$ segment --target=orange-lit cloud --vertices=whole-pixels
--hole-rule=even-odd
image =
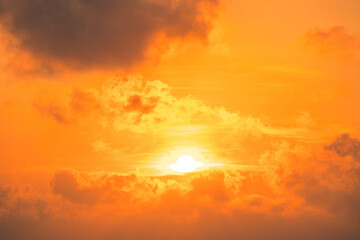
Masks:
[[[152,81],[148,81],[139,76],[131,76],[123,78],[117,76],[111,80],[99,91],[95,89],[84,90],[76,89],[65,99],[61,102],[35,103],[35,107],[52,118],[60,123],[66,122],[66,119],[75,121],[87,116],[94,112],[96,118],[104,119],[100,121],[109,123],[111,128],[120,130],[124,128],[129,128],[134,131],[153,131],[161,127],[166,127],[188,125],[206,125],[222,127],[227,127],[255,133],[266,127],[262,124],[260,119],[256,119],[249,117],[241,117],[236,113],[229,112],[222,108],[212,108],[206,105],[202,102],[190,96],[182,98],[176,98],[170,92],[169,86],[158,80]]]
[[[132,236],[139,240],[142,235],[134,233],[132,229],[145,229],[151,219],[151,229],[148,233],[150,237],[160,236],[165,239],[170,233],[162,227],[176,225],[170,232],[176,233],[175,239],[196,236],[201,239],[207,239],[211,234],[219,238],[227,231],[236,231],[229,239],[236,238],[237,234],[243,234],[248,237],[253,236],[264,236],[260,233],[255,233],[251,226],[264,228],[264,234],[271,234],[272,238],[298,236],[303,237],[321,232],[322,237],[328,237],[345,235],[352,238],[358,235],[357,225],[359,211],[358,206],[359,163],[351,156],[341,156],[333,149],[319,149],[314,152],[284,143],[274,147],[273,151],[261,156],[261,163],[267,170],[251,172],[227,169],[195,173],[179,176],[148,176],[135,172],[123,175],[104,173],[82,173],[74,171],[62,171],[49,178],[43,189],[37,191],[31,183],[24,184],[21,179],[1,187],[1,206],[2,236],[10,239],[37,232],[40,239],[56,235],[60,229],[69,233],[70,240],[81,234],[86,234],[83,228],[91,226],[100,220],[107,222],[96,226],[97,235],[89,238],[93,239],[102,238],[113,232],[112,240],[121,236]],[[27,224],[31,227],[23,232],[18,232],[4,228],[4,221],[14,224]],[[40,232],[37,228],[38,224],[46,224],[50,227]],[[347,227],[334,229],[329,226],[347,223]],[[233,228],[223,223],[229,221],[240,227]],[[73,222],[70,226],[58,226],[58,223]],[[289,232],[281,231],[280,226],[286,226]],[[18,172],[20,179],[26,178],[24,173]],[[213,224],[217,226],[215,231],[209,230]],[[339,138],[333,144],[339,143]],[[352,139],[355,143],[360,140]],[[72,221],[78,219],[77,223]]]

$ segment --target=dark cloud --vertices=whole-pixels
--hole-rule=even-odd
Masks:
[[[0,208],[4,205],[7,200],[8,200],[11,193],[11,188],[2,186],[1,184],[0,187]]]
[[[25,0],[0,0],[0,14],[3,26],[18,38],[21,47],[42,58],[59,60],[69,65],[84,67],[104,67],[117,66],[128,67],[145,58],[146,52],[158,33],[169,39],[191,37],[205,38],[211,26],[209,18],[219,0],[183,0],[179,1],[165,0]]]
[[[339,155],[343,157],[348,156],[352,156],[356,161],[360,162],[360,140],[356,138],[352,138],[349,134],[342,134],[344,135],[339,136],[336,140],[329,145],[324,147],[326,148],[325,149],[334,151]]]
[[[56,121],[56,122],[64,124],[69,122],[69,118],[67,113],[67,109],[59,105],[52,103],[50,103],[45,105],[43,104],[36,104],[34,105],[36,109],[37,109],[42,113],[48,116]]]

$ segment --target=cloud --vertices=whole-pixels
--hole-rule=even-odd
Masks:
[[[331,215],[335,215],[342,219],[347,218],[357,222],[360,221],[360,209],[357,204],[360,199],[360,194],[359,190],[360,184],[360,165],[358,161],[356,153],[359,147],[359,139],[351,138],[348,134],[344,134],[323,149],[309,151],[299,146],[291,147],[288,143],[284,143],[277,146],[275,151],[262,156],[268,160],[268,164],[273,166],[269,169],[272,174],[267,178],[272,181],[272,186],[276,188],[280,191],[290,192],[296,196],[302,198],[307,206],[312,207],[325,211]]]
[[[126,174],[118,174],[102,172],[80,172],[73,170],[60,171],[51,176],[50,188],[37,191],[31,186],[23,187],[22,174],[18,172],[11,185],[17,187],[18,191],[11,194],[11,198],[6,197],[7,203],[0,216],[0,236],[7,239],[20,239],[25,236],[39,239],[58,238],[76,239],[80,236],[89,235],[88,239],[116,239],[120,237],[132,239],[154,238],[159,239],[220,239],[257,239],[261,238],[276,239],[340,239],[344,237],[348,239],[357,239],[360,234],[358,227],[360,211],[358,207],[360,176],[360,165],[353,156],[338,154],[334,148],[310,149],[306,146],[294,145],[284,142],[275,145],[260,157],[260,165],[264,167],[264,171],[250,171],[239,168],[230,168],[179,175],[149,176],[137,171]],[[345,141],[359,141],[348,136]],[[342,141],[343,136],[329,145]],[[5,190],[7,197],[9,191]]]
[[[5,187],[1,185],[0,186],[0,209],[4,206],[7,200],[8,200],[11,193],[12,192],[10,187]]]
[[[34,105],[39,111],[40,112],[50,117],[59,123],[65,124],[69,122],[67,110],[63,107],[60,105],[53,103],[42,104],[36,103],[38,104],[34,104]]]
[[[298,117],[296,119],[296,123],[300,126],[308,127],[309,128],[313,128],[316,124],[311,115],[309,112],[300,112]]]
[[[360,162],[360,140],[356,138],[352,138],[349,134],[344,134],[340,136],[337,139],[329,145],[324,147],[326,148],[324,149],[332,150],[336,152],[339,155],[343,157],[348,156],[352,156],[356,161]]]
[[[249,136],[258,137],[262,135],[304,139],[308,138],[308,127],[314,123],[307,115],[300,120],[306,123],[296,128],[278,128],[270,126],[264,118],[260,118],[242,115],[238,112],[231,112],[222,107],[210,107],[200,100],[190,96],[178,98],[172,95],[170,86],[159,80],[146,80],[137,74],[123,77],[115,76],[102,85],[102,89],[74,89],[71,94],[66,94],[54,99],[55,94],[49,100],[47,95],[35,103],[36,108],[59,123],[67,123],[82,122],[90,118],[95,123],[117,131],[128,130],[138,133],[168,131],[172,128],[179,128],[189,126],[199,126],[210,135],[216,134],[221,130],[223,139],[232,137],[245,138]]]
[[[86,149],[87,154],[92,150],[97,153],[85,157],[90,158],[96,157],[100,162],[106,160],[115,167],[120,164],[130,171],[135,165],[143,167],[145,165],[154,171],[161,171],[148,165],[153,165],[155,155],[161,161],[167,162],[166,166],[174,162],[180,156],[167,154],[172,151],[185,154],[190,148],[206,162],[239,163],[249,164],[251,155],[261,153],[271,141],[276,138],[298,139],[302,141],[318,141],[314,137],[314,131],[308,131],[311,127],[307,118],[297,128],[279,128],[269,125],[267,119],[244,115],[238,112],[233,112],[221,107],[210,106],[192,96],[178,97],[173,95],[169,86],[160,80],[146,80],[136,74],[124,77],[114,76],[99,87],[88,88],[84,87],[72,89],[71,87],[61,92],[56,89],[46,90],[53,95],[38,94],[39,98],[34,105],[39,112],[58,123],[54,124],[42,116],[38,116],[56,129],[68,129],[69,133],[64,138],[74,138],[83,136],[83,150],[85,144],[93,146],[91,150]],[[69,146],[69,157],[73,150],[73,146]]]
[[[107,154],[111,156],[118,157],[122,154],[126,153],[127,150],[129,150],[129,148],[128,146],[118,149],[119,148],[114,148],[108,143],[100,140],[96,140],[92,145],[93,149],[95,152],[104,155],[102,154]]]
[[[89,188],[81,187],[75,178],[71,173],[67,172],[58,172],[54,177],[51,183],[52,191],[54,193],[62,196],[72,202],[77,203],[85,203],[92,204],[98,202],[101,195],[100,189],[95,187]]]
[[[356,36],[351,34],[345,27],[341,26],[335,26],[325,30],[321,29],[317,29],[309,31],[306,35],[306,42],[307,46],[313,49],[320,55],[335,57],[340,58],[352,58],[357,57],[360,49],[360,39]]]
[[[327,150],[329,155],[322,160],[313,155],[303,156],[300,150],[291,150],[288,145],[279,145],[275,153],[282,150],[283,154],[273,154],[277,161],[273,163],[281,191],[274,189],[269,182],[265,172],[254,172],[250,174],[232,169],[194,173],[177,176],[149,176],[134,172],[124,175],[105,173],[84,173],[73,171],[62,171],[55,173],[50,183],[51,194],[43,190],[39,192],[21,190],[7,207],[7,213],[0,216],[0,236],[9,239],[20,239],[25,236],[38,239],[59,238],[75,239],[85,235],[90,239],[116,239],[120,237],[134,239],[152,238],[161,239],[217,239],[221,238],[232,239],[257,239],[261,238],[276,239],[317,239],[321,238],[338,239],[345,236],[349,239],[355,239],[359,236],[357,210],[352,208],[358,201],[354,201],[350,206],[348,199],[338,192],[341,185],[350,183],[342,181],[338,188],[327,187],[325,192],[320,190],[334,183],[332,176],[342,178],[346,172],[338,168],[322,168],[323,164],[331,166],[336,162],[328,156],[337,157]],[[304,163],[310,159],[314,160],[308,169]],[[348,193],[356,196],[358,189],[354,189]],[[335,208],[338,203],[342,204],[340,210]],[[335,196],[340,202],[332,201]],[[336,160],[344,160],[339,155]],[[318,181],[309,181],[309,177]],[[262,231],[253,231],[261,227]],[[343,209],[347,210],[344,218]],[[325,183],[316,182],[323,179]],[[318,174],[323,171],[323,176]]]
[[[172,95],[169,86],[159,80],[149,81],[144,79],[140,76],[115,77],[104,84],[101,90],[93,89],[83,90],[77,89],[60,100],[54,100],[42,99],[35,103],[36,108],[41,112],[48,115],[59,123],[82,121],[90,116],[96,118],[94,122],[105,124],[110,128],[116,130],[128,130],[141,133],[167,129],[167,128],[183,126],[207,126],[210,128],[232,128],[241,131],[245,134],[258,134],[262,131],[266,132],[266,127],[260,119],[245,116],[243,117],[236,113],[228,112],[224,108],[214,107],[209,107],[199,100],[190,96],[179,98]]]
[[[48,62],[52,60],[59,61],[72,66],[89,68],[94,67],[130,67],[142,61],[147,57],[149,48],[153,47],[158,48],[166,46],[166,42],[163,41],[156,46],[159,37],[170,40],[193,37],[205,40],[211,27],[211,23],[218,0],[184,0],[180,1],[164,0],[70,0],[35,0],[31,1],[13,0],[0,0],[1,23],[17,38],[21,48],[31,52],[37,58],[42,58]]]
[[[101,204],[130,204],[129,200],[136,205],[140,205],[144,204],[151,205],[155,203],[155,205],[177,204],[181,205],[181,201],[188,201],[190,208],[190,202],[194,203],[191,209],[193,211],[202,204],[204,199],[213,202],[219,202],[223,203],[228,200],[227,188],[232,186],[226,183],[232,179],[226,178],[227,173],[220,171],[216,171],[200,173],[196,173],[182,176],[169,176],[157,177],[147,176],[137,172],[132,172],[127,175],[120,175],[103,173],[87,174],[82,174],[75,171],[61,171],[56,173],[50,183],[52,193],[58,195],[72,203],[92,205]]]

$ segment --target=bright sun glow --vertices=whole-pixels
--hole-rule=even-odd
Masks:
[[[191,172],[204,165],[202,162],[195,161],[193,157],[188,155],[182,155],[184,156],[180,156],[175,164],[168,165],[173,171],[185,173],[187,172]]]

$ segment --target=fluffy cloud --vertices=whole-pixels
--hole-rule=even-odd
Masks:
[[[110,67],[114,66],[129,67],[146,58],[150,47],[164,48],[164,40],[156,46],[156,42],[160,37],[164,39],[174,39],[190,37],[205,39],[211,27],[211,23],[218,0],[184,0],[180,1],[164,0],[89,0],[68,0],[64,1],[58,0],[36,0],[32,1],[12,0],[0,0],[0,11],[2,24],[18,39],[20,47],[30,52],[37,57],[63,62],[69,65],[84,67]]]
[[[58,102],[47,102],[46,99],[35,104],[36,108],[60,123],[64,123],[80,121],[92,116],[97,118],[96,122],[106,125],[112,129],[119,130],[128,129],[132,131],[141,133],[174,127],[185,126],[192,126],[197,125],[212,128],[233,128],[234,131],[239,130],[245,134],[252,134],[257,135],[263,132],[271,132],[260,119],[245,116],[241,116],[237,113],[228,112],[224,108],[212,107],[207,106],[202,102],[190,96],[181,98],[177,98],[171,94],[169,86],[158,80],[152,81],[148,81],[139,76],[131,76],[127,77],[116,77],[106,83],[100,91],[95,89],[85,90],[75,89],[72,94],[68,95],[66,99]]]
[[[288,144],[284,143],[277,146],[275,151],[264,155],[263,163],[268,163],[270,175],[268,178],[274,187],[281,192],[285,191],[290,192],[299,198],[304,200],[306,206],[327,212],[331,216],[336,215],[342,219],[344,217],[353,221],[359,221],[360,211],[357,203],[360,198],[360,194],[359,190],[360,184],[360,165],[356,154],[360,148],[358,144],[359,140],[355,138],[351,138],[347,133],[338,138],[323,150],[320,149],[310,152],[302,147],[292,147]]]

